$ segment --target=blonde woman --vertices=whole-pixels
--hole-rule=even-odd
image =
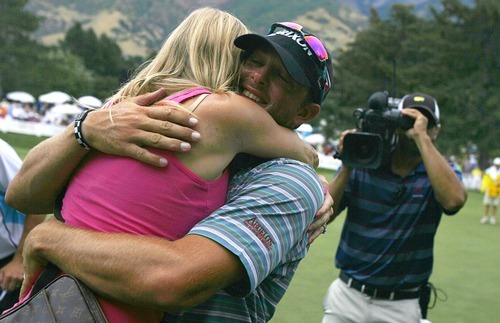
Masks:
[[[166,89],[170,101],[180,102],[177,107],[191,110],[202,122],[196,129],[204,139],[194,145],[189,153],[178,154],[156,149],[151,150],[169,160],[169,166],[165,168],[152,167],[132,159],[93,152],[83,161],[72,177],[63,200],[62,215],[68,225],[104,232],[121,232],[161,237],[173,240],[183,237],[195,224],[225,203],[228,184],[228,166],[237,153],[247,153],[267,158],[288,157],[313,164],[315,160],[315,152],[309,145],[301,141],[293,131],[277,125],[265,109],[249,99],[232,92],[237,87],[241,52],[232,44],[235,38],[248,32],[245,26],[232,15],[216,9],[204,8],[193,12],[172,32],[155,58],[146,64],[141,71],[109,100],[110,119],[118,110],[113,104],[127,98],[162,88]],[[159,321],[164,313],[159,310],[149,310],[122,305],[116,302],[99,299],[109,322],[142,322]]]

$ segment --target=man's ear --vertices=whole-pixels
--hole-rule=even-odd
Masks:
[[[310,103],[305,106],[301,108],[300,112],[297,114],[294,120],[295,122],[295,126],[297,127],[304,123],[306,123],[314,119],[319,115],[320,109],[321,109],[319,104],[314,103]]]
[[[441,129],[441,125],[439,124],[434,127],[428,130],[428,133],[431,138],[433,141],[437,139],[438,136]]]

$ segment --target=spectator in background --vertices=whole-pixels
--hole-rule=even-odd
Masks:
[[[9,104],[7,100],[3,99],[0,102],[0,118],[3,118],[7,116],[8,112]]]
[[[493,161],[493,165],[488,168],[484,173],[481,188],[481,192],[484,192],[483,204],[484,206],[484,214],[480,221],[481,224],[485,224],[489,222],[492,225],[496,224],[496,212],[498,207],[500,203],[500,157],[496,157]]]
[[[0,285],[1,289],[0,296],[0,312],[11,307],[18,299],[24,272],[22,258],[22,254],[25,237],[31,230],[36,225],[44,221],[46,215],[25,215],[5,203],[5,194],[8,186],[13,178],[20,169],[22,162],[20,158],[12,147],[7,143],[0,139],[0,215],[2,218],[2,222],[0,226]]]
[[[471,189],[477,192],[478,192],[481,190],[482,180],[482,176],[483,174],[480,168],[479,167],[475,167],[471,172],[470,176],[472,177],[471,182]]]
[[[448,160],[448,161],[452,166],[457,168],[461,173],[462,171],[462,166],[458,160],[457,160],[456,156],[452,155],[451,155]]]
[[[344,208],[348,208],[334,264],[340,269],[340,276],[330,286],[324,300],[324,322],[405,322],[418,323],[422,317],[419,299],[422,287],[426,285],[432,271],[434,238],[443,212],[448,215],[456,214],[466,202],[467,193],[461,181],[461,173],[448,164],[432,142],[437,139],[440,129],[439,108],[434,98],[423,94],[413,94],[404,96],[399,105],[402,114],[416,120],[413,127],[406,131],[397,129],[399,140],[388,164],[374,170],[355,167],[343,166],[330,184],[330,192],[335,201],[333,214],[338,215]],[[343,138],[349,131],[342,133],[338,150],[342,150]]]

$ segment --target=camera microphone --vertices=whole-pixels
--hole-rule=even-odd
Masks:
[[[385,110],[388,104],[388,94],[385,90],[384,92],[376,92],[371,95],[368,101],[368,108],[374,110],[381,111]]]

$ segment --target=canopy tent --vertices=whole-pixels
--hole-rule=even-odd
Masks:
[[[83,96],[79,98],[78,97],[77,103],[78,103],[91,107],[96,108],[100,108],[102,105],[102,101],[97,98],[93,96]]]
[[[83,111],[81,108],[75,105],[71,104],[59,104],[50,109],[50,112],[54,114],[74,115],[78,114]]]
[[[302,139],[308,136],[313,132],[313,128],[310,124],[304,123],[297,128],[296,131]]]
[[[68,102],[72,100],[72,98],[69,94],[59,91],[53,91],[48,93],[40,95],[39,97],[39,101],[43,103],[55,104],[60,103],[64,103]]]
[[[8,100],[15,101],[23,103],[33,103],[35,102],[35,98],[30,94],[26,92],[22,91],[13,91],[15,92],[11,92],[7,93],[6,97]]]
[[[306,136],[303,140],[312,145],[323,145],[326,139],[322,134],[316,133],[314,134],[313,134]]]

